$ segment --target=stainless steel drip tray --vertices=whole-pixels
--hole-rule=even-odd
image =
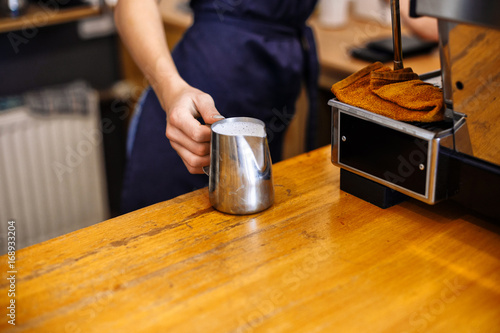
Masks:
[[[453,148],[453,133],[459,132],[462,128],[466,129],[464,116],[435,123],[408,123],[394,120],[354,106],[332,99],[328,103],[332,108],[332,163],[342,168],[362,176],[412,197],[430,204],[446,199],[448,191],[446,162],[439,159],[440,147]]]

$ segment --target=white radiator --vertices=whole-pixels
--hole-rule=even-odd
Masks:
[[[52,111],[50,115],[36,115],[26,106],[21,106],[0,112],[0,214],[1,254],[6,253],[7,225],[8,220],[14,220],[16,228],[16,248],[22,248],[105,220],[108,216],[102,137],[102,132],[99,126],[99,111],[98,98],[96,92],[91,92],[86,95],[86,114],[63,114]]]

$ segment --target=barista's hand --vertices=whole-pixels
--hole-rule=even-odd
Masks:
[[[165,98],[162,98],[167,120],[166,135],[169,140],[171,145],[176,151],[183,161],[189,172],[193,174],[203,173],[202,167],[210,164],[210,145],[211,131],[208,125],[202,125],[196,118],[202,117],[206,124],[211,124],[223,118],[219,113],[215,107],[214,102],[211,96],[183,82],[173,90],[170,90]]]

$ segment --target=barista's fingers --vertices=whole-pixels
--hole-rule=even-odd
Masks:
[[[198,142],[187,136],[183,131],[178,128],[171,125],[171,124],[167,123],[166,134],[167,138],[169,139],[171,143],[173,142],[194,154],[200,156],[204,156],[210,154],[210,143],[206,141],[204,142]],[[210,131],[206,125],[202,125],[200,126],[205,127]]]
[[[186,87],[175,98],[169,99],[174,102],[166,108],[167,118],[166,135],[172,146],[180,156],[190,173],[203,173],[202,167],[209,165],[210,160],[209,156],[211,131],[209,126],[201,124],[196,118],[201,115],[207,124],[211,124],[218,120],[220,115],[215,108],[212,96],[191,87]]]
[[[199,174],[204,173],[202,167],[209,165],[210,161],[210,155],[201,156],[194,154],[190,151],[175,142],[170,141],[172,146],[180,156],[188,171],[192,174]]]
[[[201,116],[206,124],[211,124],[220,119],[221,116],[215,107],[213,99],[210,95],[200,90],[190,86],[182,80],[175,89],[167,89],[160,95],[161,104],[167,115],[167,122],[174,127],[178,128],[194,141],[199,142],[210,141],[210,129],[206,127],[201,127],[200,122],[196,119]]]
[[[191,140],[197,142],[209,142],[210,138],[211,132],[209,127],[200,123],[195,117],[199,116],[199,115],[195,108],[193,101],[190,100],[180,103],[167,114],[167,124],[166,135],[170,138],[175,138],[178,134],[176,130],[180,130]]]

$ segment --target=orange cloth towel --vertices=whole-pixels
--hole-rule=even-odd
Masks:
[[[400,121],[417,122],[431,122],[443,120],[444,116],[444,103],[441,89],[420,80],[417,74],[413,72],[411,68],[406,68],[399,70],[393,70],[379,62],[377,62],[366,67],[333,85],[331,89],[339,101]]]

